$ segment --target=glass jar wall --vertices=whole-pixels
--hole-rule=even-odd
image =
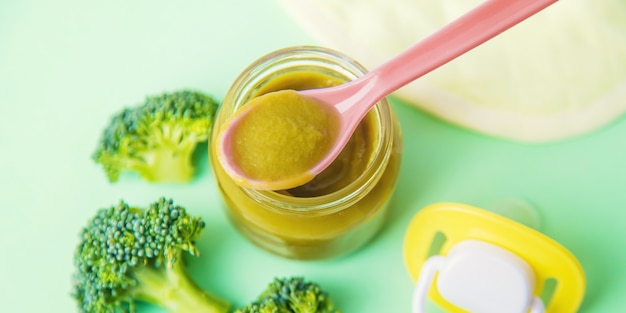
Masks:
[[[321,259],[347,254],[368,242],[379,230],[384,221],[397,179],[401,154],[401,138],[399,126],[391,107],[386,100],[382,100],[372,109],[360,124],[341,155],[324,171],[307,184],[288,190],[264,191],[245,188],[236,185],[225,172],[217,160],[215,148],[209,144],[211,168],[216,179],[231,222],[242,234],[259,247],[281,256],[296,259]],[[291,47],[271,53],[259,59],[242,72],[228,91],[216,116],[211,142],[216,142],[215,138],[228,119],[250,99],[268,92],[285,89],[301,90],[336,85],[363,75],[366,70],[355,61],[338,52],[319,47]]]

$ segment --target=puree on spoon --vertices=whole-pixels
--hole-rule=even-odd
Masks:
[[[332,106],[321,105],[313,99],[301,96],[294,90],[279,90],[252,99],[226,123],[226,127],[231,127],[233,131],[220,135],[218,144],[223,143],[224,151],[219,156],[220,162],[232,164],[224,167],[235,182],[241,186],[262,190],[283,189],[302,185],[312,180],[315,174],[308,171],[322,159],[333,145],[338,134],[340,121],[337,111]]]

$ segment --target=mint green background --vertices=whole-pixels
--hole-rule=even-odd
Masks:
[[[280,259],[253,247],[231,228],[222,210],[205,151],[198,153],[202,159],[196,179],[189,185],[150,185],[132,175],[123,175],[118,184],[108,184],[101,169],[89,159],[95,144],[110,115],[123,106],[140,102],[145,95],[186,87],[199,89],[221,99],[236,76],[248,64],[265,53],[287,46],[317,43],[299,29],[272,0],[190,1],[166,1],[0,0],[0,301],[3,312],[76,312],[71,292],[72,256],[80,228],[97,208],[108,206],[122,198],[135,205],[144,205],[164,194],[206,219],[208,227],[198,244],[204,256],[189,261],[190,271],[201,285],[239,306],[249,301],[275,276],[303,275],[325,287],[345,313],[409,312],[412,285],[402,260],[402,239],[410,218],[424,206],[441,201],[457,201],[484,207],[505,198],[523,198],[536,205],[541,221],[540,230],[570,249],[579,259],[587,273],[588,291],[580,312],[618,312],[626,308],[626,145],[626,121],[622,119],[590,135],[553,144],[524,145],[486,137],[445,123],[394,100],[405,136],[405,155],[395,203],[386,227],[372,243],[349,256],[327,261],[303,262]],[[153,307],[141,307],[143,312],[161,312]]]

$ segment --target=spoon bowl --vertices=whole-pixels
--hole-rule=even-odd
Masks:
[[[329,166],[338,156],[349,140],[357,126],[370,109],[383,98],[396,90],[454,59],[556,2],[558,0],[488,0],[395,57],[356,80],[332,87],[299,91],[286,90],[270,93],[253,99],[228,122],[218,137],[218,158],[226,172],[241,186],[263,190],[276,190],[293,188],[306,183]],[[250,123],[254,115],[264,111],[266,117],[274,120],[266,123],[284,123],[299,126],[288,131],[289,127],[277,129],[285,134],[274,134],[262,139],[254,145],[260,149],[236,152],[237,145],[251,143],[245,135],[239,136],[241,128]],[[299,114],[288,108],[295,103],[304,103],[320,109],[307,110],[307,114]],[[301,145],[295,144],[309,137],[318,139]],[[247,153],[254,155],[247,163],[240,158]],[[252,175],[245,166],[261,169]],[[259,129],[249,128],[248,134],[257,134]],[[271,112],[270,107],[280,108]]]

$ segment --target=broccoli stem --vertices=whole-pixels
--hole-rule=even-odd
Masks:
[[[227,302],[201,289],[187,274],[179,260],[170,268],[159,269],[148,266],[137,268],[134,272],[135,277],[139,283],[134,289],[133,293],[136,299],[145,301],[159,306],[167,310],[172,313],[228,313],[230,305]]]
[[[194,147],[189,145],[173,152],[166,148],[159,148],[150,152],[143,157],[147,160],[147,170],[141,172],[145,178],[149,181],[178,182],[188,182],[192,178],[194,171],[193,165],[191,163],[191,158],[194,151]]]

